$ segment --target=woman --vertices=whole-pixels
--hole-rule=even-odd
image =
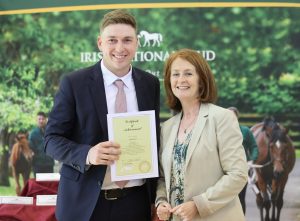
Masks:
[[[242,138],[237,119],[231,111],[212,104],[216,99],[217,94],[213,75],[208,64],[200,54],[190,49],[183,49],[171,54],[166,63],[164,81],[169,108],[180,112],[162,125],[161,136],[160,164],[161,176],[158,183],[156,203],[159,220],[182,220],[187,221],[191,220],[238,221],[245,220],[238,196],[247,181],[247,166],[244,149],[242,145]]]

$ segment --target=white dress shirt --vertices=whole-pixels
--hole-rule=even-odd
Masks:
[[[115,113],[115,105],[116,95],[118,91],[117,87],[113,84],[117,79],[121,79],[124,83],[124,90],[126,95],[127,111],[128,112],[134,112],[138,111],[138,107],[135,87],[132,76],[132,66],[130,69],[128,73],[124,76],[120,78],[107,69],[104,65],[103,60],[101,62],[101,68],[103,76],[104,81],[104,85],[106,97],[108,113]],[[111,181],[110,170],[110,166],[107,166],[107,168],[103,184],[102,185],[102,189],[110,189],[119,188],[115,183]],[[125,187],[139,186],[145,183],[145,180],[141,179],[137,179],[135,180],[131,180],[127,183]],[[122,144],[121,147],[122,149]]]

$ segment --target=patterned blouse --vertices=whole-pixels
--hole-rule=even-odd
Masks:
[[[183,203],[184,201],[184,171],[187,151],[192,134],[191,130],[187,135],[185,139],[185,140],[181,143],[180,144],[177,138],[176,139],[173,151],[173,159],[171,172],[170,191],[170,202],[172,207],[176,206]]]

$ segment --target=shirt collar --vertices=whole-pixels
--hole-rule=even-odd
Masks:
[[[128,73],[122,77],[118,77],[107,68],[105,66],[103,60],[101,60],[101,68],[104,80],[104,84],[107,86],[109,86],[114,83],[117,79],[121,79],[124,83],[127,88],[131,89],[134,85],[133,86],[132,73],[132,66],[130,66],[130,69]]]

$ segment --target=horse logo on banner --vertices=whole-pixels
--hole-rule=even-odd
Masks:
[[[144,30],[142,30],[138,35],[139,42],[139,46],[144,46],[142,47],[149,46],[158,46],[158,48],[163,40],[163,39],[162,35],[159,33],[150,33]],[[144,38],[143,45],[141,45],[141,38]]]

